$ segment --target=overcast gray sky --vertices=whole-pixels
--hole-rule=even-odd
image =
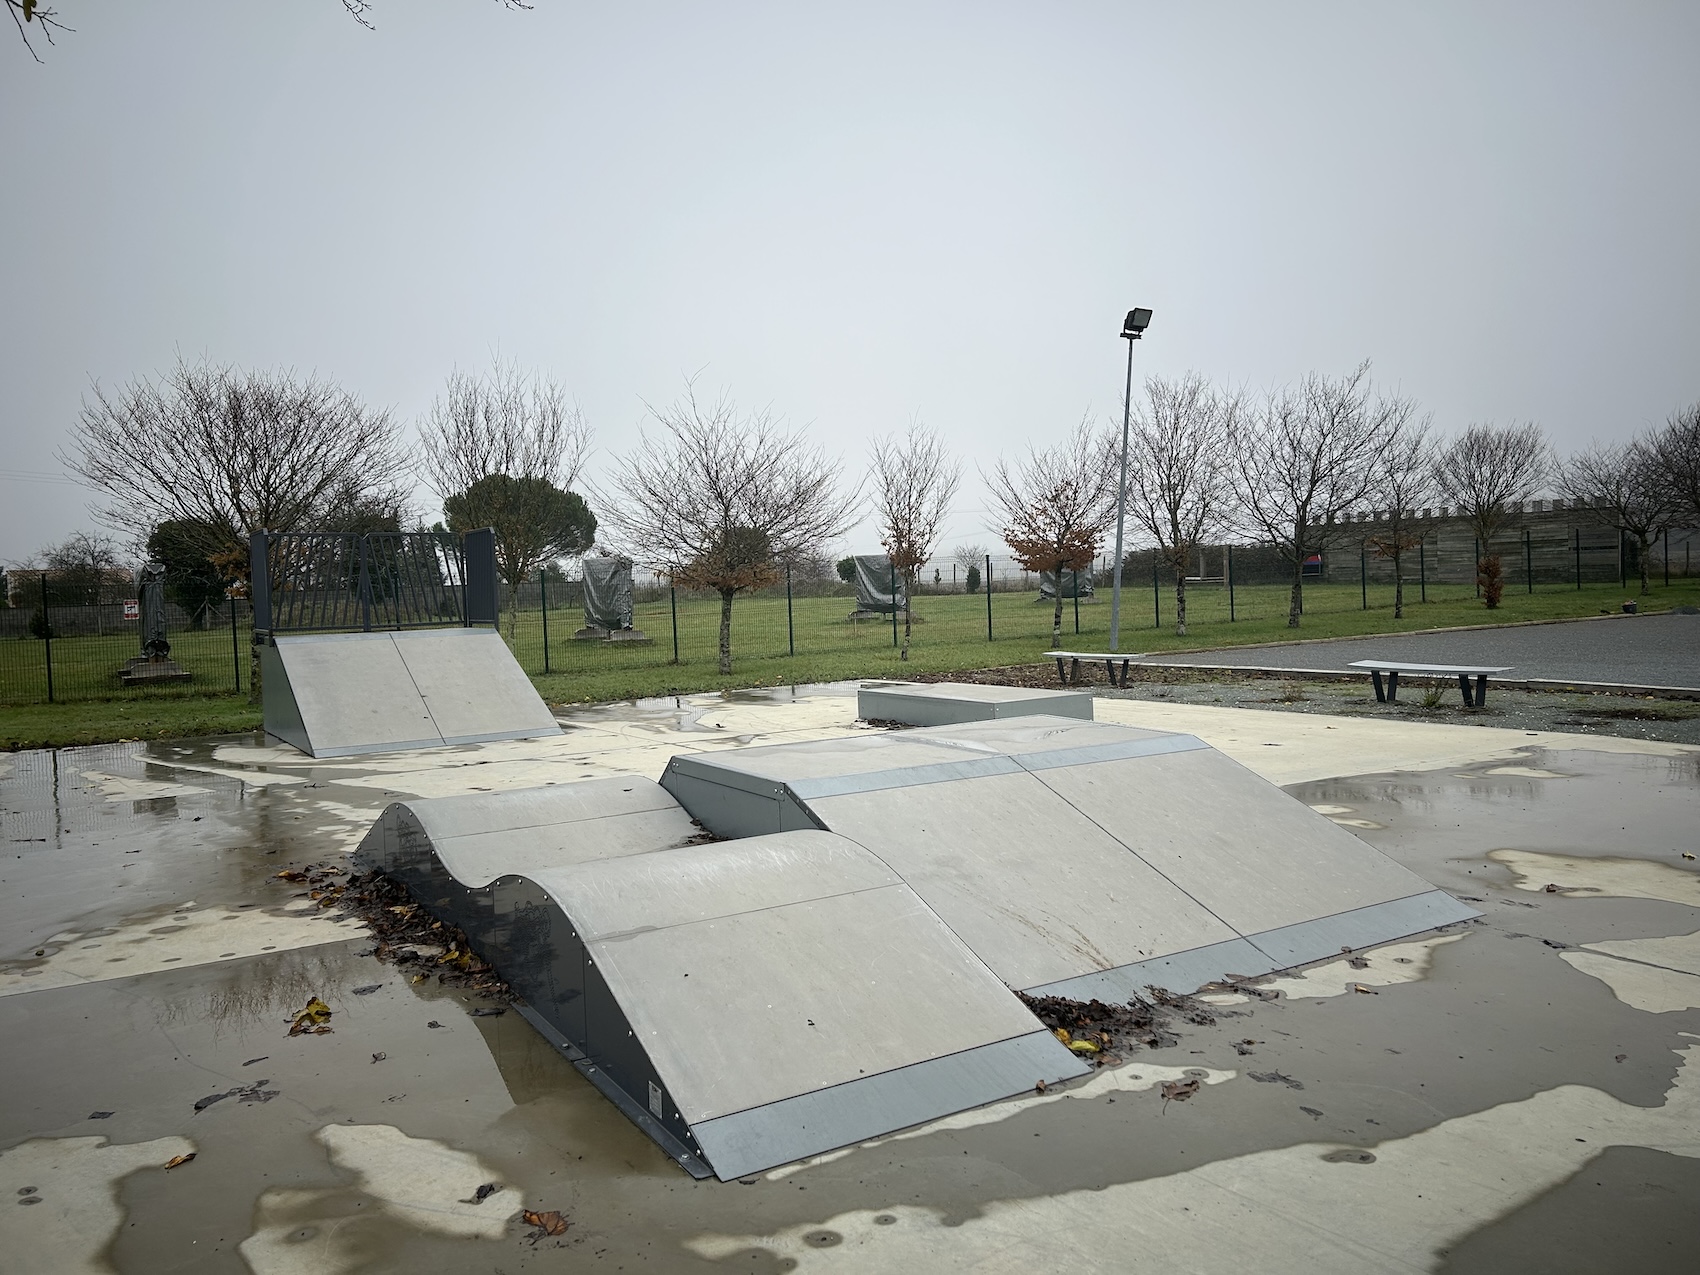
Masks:
[[[597,431],[593,476],[635,439],[645,400],[670,400],[687,374],[806,427],[859,472],[869,439],[920,417],[971,462],[946,541],[993,540],[974,464],[1049,438],[1087,414],[1116,415],[1123,371],[1120,315],[1135,303],[1155,308],[1139,373],[1200,372],[1257,389],[1372,358],[1378,379],[1416,397],[1448,431],[1476,420],[1537,419],[1561,447],[1630,434],[1700,396],[1699,3],[1008,3],[537,3],[528,14],[480,0],[378,0],[375,33],[355,26],[335,0],[58,0],[73,27],[39,65],[0,37],[1,161],[8,207],[0,278],[0,561],[94,524],[81,488],[11,475],[63,472],[56,458],[90,382],[117,383],[186,355],[318,371],[412,422],[454,365],[482,367],[499,351],[567,382]],[[865,523],[847,547],[877,547]]]

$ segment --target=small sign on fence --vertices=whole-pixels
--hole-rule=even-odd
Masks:
[[[123,609],[122,618],[126,621],[140,620],[140,603],[138,599],[125,599],[122,604]]]

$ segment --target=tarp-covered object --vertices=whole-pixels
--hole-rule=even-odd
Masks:
[[[1069,570],[1063,573],[1063,584],[1062,595],[1066,600],[1076,597],[1076,587],[1078,581],[1078,596],[1085,598],[1094,597],[1094,590],[1089,574],[1084,572],[1077,574]],[[1040,576],[1040,598],[1045,599],[1054,599],[1057,595],[1056,572],[1043,572]]]
[[[631,629],[633,621],[633,589],[631,563],[623,558],[583,558],[584,616],[586,626],[613,631]]]
[[[902,574],[896,571],[888,558],[881,555],[856,555],[855,560],[858,610],[885,613],[904,609],[907,603],[906,589]]]

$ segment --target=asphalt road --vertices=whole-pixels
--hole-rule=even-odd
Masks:
[[[1670,687],[1700,688],[1700,615],[1664,614],[1614,617],[1534,625],[1307,642],[1155,657],[1145,662],[1152,664],[1200,664],[1269,669],[1342,669],[1355,659],[1384,658],[1414,662],[1512,666],[1511,677]]]

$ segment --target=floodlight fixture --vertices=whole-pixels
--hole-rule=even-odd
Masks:
[[[1120,455],[1120,470],[1117,497],[1116,527],[1109,642],[1110,652],[1119,652],[1120,628],[1120,608],[1123,578],[1124,533],[1126,505],[1132,370],[1132,342],[1141,338],[1150,321],[1152,313],[1151,308],[1137,307],[1127,312],[1121,336],[1128,341],[1127,378],[1124,396],[1124,416]]]
[[[1133,340],[1140,339],[1148,326],[1153,312],[1150,308],[1134,308],[1127,313],[1121,334],[1124,339]]]

